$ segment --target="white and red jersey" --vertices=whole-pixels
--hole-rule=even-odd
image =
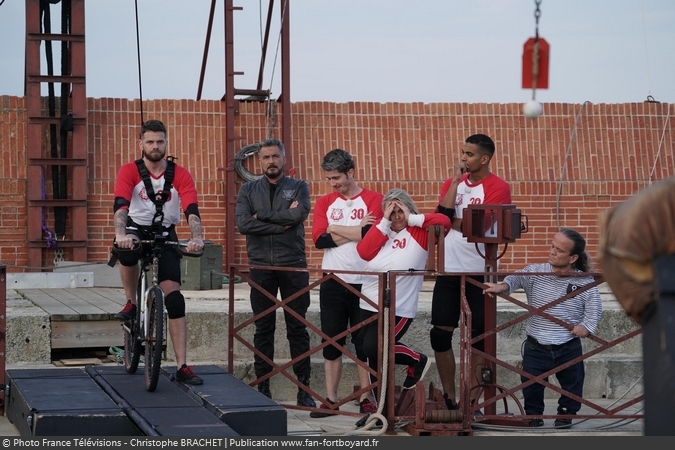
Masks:
[[[366,189],[362,189],[360,193],[351,199],[347,199],[338,192],[328,194],[319,198],[315,204],[312,227],[312,236],[314,243],[325,233],[329,225],[354,226],[359,226],[362,219],[368,215],[374,216],[377,222],[383,215],[382,208],[383,195],[377,192]],[[335,247],[325,248],[322,264],[322,270],[342,270],[365,271],[365,261],[359,257],[356,248],[356,242],[352,241]],[[346,283],[356,284],[362,283],[363,275],[355,274],[335,274]]]
[[[470,184],[468,180],[469,174],[465,174],[458,185],[455,203],[455,218],[463,218],[463,210],[472,204],[511,204],[511,194],[509,185],[502,179],[491,173],[477,184]],[[468,242],[461,232],[451,229],[445,240],[445,272],[485,272],[485,260],[477,251],[475,243]],[[441,190],[440,198],[441,202],[449,189],[452,179],[448,179],[444,183]],[[480,251],[484,255],[484,244],[478,244]]]
[[[367,261],[365,270],[376,272],[415,270],[425,270],[428,254],[428,240],[427,227],[434,225],[442,225],[446,230],[450,229],[450,219],[443,214],[437,213],[430,214],[411,214],[406,228],[396,233],[389,228],[390,220],[384,219],[370,229],[364,238],[357,245],[357,249],[360,256]],[[423,281],[423,275],[413,276],[396,276],[396,316],[411,318],[415,317],[418,305],[418,297]],[[361,292],[371,300],[375,302],[378,298],[379,286],[379,276],[367,276],[363,283]],[[360,306],[364,310],[377,311],[370,304],[361,299]],[[386,228],[385,232],[381,231]]]
[[[114,190],[114,197],[129,200],[128,215],[137,225],[150,226],[156,211],[155,205],[147,194],[145,185],[134,160],[123,165],[119,170]],[[173,179],[171,193],[163,208],[164,215],[163,226],[167,227],[180,223],[181,203],[184,211],[191,204],[198,204],[197,193],[192,175],[183,167],[176,165]],[[163,172],[158,178],[150,174],[153,190],[157,193],[162,192],[165,181]]]

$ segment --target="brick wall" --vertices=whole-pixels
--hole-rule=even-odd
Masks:
[[[362,186],[383,192],[396,185],[410,192],[422,211],[431,211],[437,203],[440,186],[449,174],[448,168],[458,158],[465,136],[479,132],[491,135],[497,146],[491,170],[511,183],[514,204],[528,217],[529,231],[505,252],[500,269],[513,270],[546,257],[551,236],[559,226],[574,227],[587,237],[592,258],[597,259],[597,214],[657,180],[675,175],[674,150],[675,106],[671,104],[636,103],[628,104],[544,104],[544,115],[536,120],[525,119],[520,104],[414,103],[350,103],[304,102],[293,104],[293,140],[291,148],[296,176],[308,181],[313,201],[330,190],[320,168],[320,159],[330,148],[341,147],[354,155],[357,165],[357,178]],[[207,238],[226,248],[226,226],[233,226],[226,216],[225,177],[233,155],[225,155],[225,107],[221,101],[151,100],[143,103],[144,118],[159,118],[169,127],[169,153],[193,173],[200,193],[200,209]],[[140,102],[121,99],[88,99],[88,223],[68,226],[88,226],[88,262],[106,262],[112,236],[112,190],[119,165],[140,156],[136,141],[140,119]],[[26,265],[26,118],[24,98],[2,96],[0,113],[0,261],[11,271],[23,271]],[[270,120],[264,104],[241,102],[236,132],[242,139],[239,148],[265,138]],[[307,247],[310,266],[320,266],[321,252],[312,247],[310,233],[312,216],[311,212],[307,226]],[[235,263],[246,263],[244,240],[237,234]],[[51,267],[54,256],[52,250],[44,250],[44,267]],[[52,212],[45,208],[45,226],[54,229]],[[252,157],[243,163],[250,172],[257,172]],[[50,174],[46,170],[45,190],[49,198]],[[189,236],[184,223],[178,229],[179,235]],[[280,136],[278,116],[275,134]],[[237,187],[243,181],[237,176]]]

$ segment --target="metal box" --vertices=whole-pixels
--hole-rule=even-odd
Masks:
[[[6,411],[7,418],[16,428],[22,437],[39,436],[143,436],[142,432],[129,418],[120,406],[112,400],[98,384],[83,369],[14,369],[5,371],[9,389],[9,396]]]
[[[222,279],[223,249],[222,245],[216,245],[209,241],[205,241],[204,252],[202,256],[198,258],[184,256],[181,260],[181,289],[188,290],[209,290],[222,288]]]

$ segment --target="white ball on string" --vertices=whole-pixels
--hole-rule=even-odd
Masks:
[[[540,116],[543,112],[543,108],[542,104],[534,100],[524,103],[523,111],[526,117],[531,119],[535,119]]]

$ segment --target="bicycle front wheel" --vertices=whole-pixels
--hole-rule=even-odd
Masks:
[[[132,374],[136,372],[140,361],[142,350],[142,339],[140,331],[140,308],[136,307],[136,317],[130,321],[123,324],[124,332],[124,362],[126,372]],[[143,300],[143,285],[142,280],[139,276],[139,281],[137,285],[136,300],[136,305],[140,305]],[[144,277],[144,273],[141,273],[140,277]]]
[[[163,350],[164,330],[164,296],[162,290],[156,286],[149,291],[147,302],[148,302],[147,316],[148,324],[148,336],[146,336],[145,353],[145,375],[146,389],[152,393],[156,388],[158,381]]]
[[[124,363],[126,372],[132,374],[136,372],[139,364],[142,351],[142,343],[139,337],[139,320],[133,320],[124,324]]]

